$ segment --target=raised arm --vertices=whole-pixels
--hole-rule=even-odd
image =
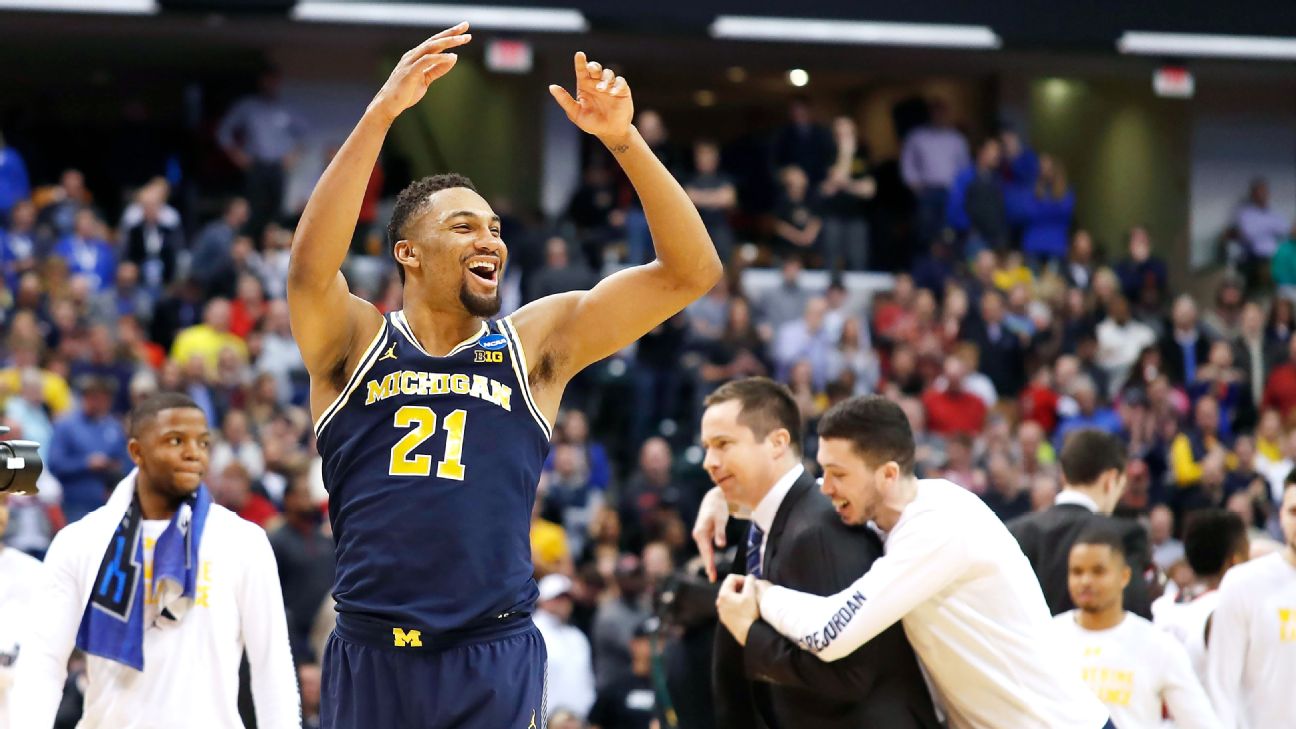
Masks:
[[[351,295],[340,270],[349,248],[366,187],[388,131],[396,117],[422,99],[430,84],[454,67],[457,56],[444,52],[470,41],[466,22],[437,34],[404,55],[319,180],[305,208],[292,245],[287,290],[293,334],[312,378],[332,377],[345,368],[354,347],[363,345],[362,336],[372,336],[382,317],[371,304]]]
[[[641,199],[656,251],[655,261],[615,273],[588,291],[546,297],[520,310],[514,319],[525,342],[547,354],[555,366],[555,378],[564,382],[584,367],[618,351],[656,327],[714,287],[723,270],[709,236],[692,201],[631,124],[633,106],[627,80],[576,53],[577,98],[555,85],[549,90],[574,124],[596,137],[612,152]]]

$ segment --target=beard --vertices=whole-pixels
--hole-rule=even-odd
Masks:
[[[492,296],[479,296],[469,292],[466,281],[461,284],[459,295],[461,303],[470,314],[477,317],[488,318],[497,315],[501,308],[501,299],[498,291]]]

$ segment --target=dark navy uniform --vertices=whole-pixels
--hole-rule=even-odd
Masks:
[[[334,729],[365,727],[434,729],[440,726],[539,729],[545,718],[545,648],[530,618],[537,597],[530,552],[530,517],[552,430],[528,391],[526,358],[508,318],[488,324],[441,358],[422,349],[402,312],[389,313],[341,394],[315,424],[338,559],[334,589],[339,619],[323,656],[323,727]]]

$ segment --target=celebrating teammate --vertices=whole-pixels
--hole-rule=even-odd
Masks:
[[[821,491],[830,498],[844,523],[860,525],[873,521],[885,534],[884,553],[860,579],[842,591],[825,597],[774,586],[761,580],[727,581],[721,592],[757,601],[762,619],[805,650],[828,662],[844,658],[899,620],[928,675],[954,729],[1101,729],[1110,723],[1106,711],[1052,647],[1050,614],[1031,566],[1004,525],[976,496],[947,480],[914,478],[915,445],[907,418],[900,407],[880,396],[856,397],[834,406],[820,419],[818,460],[825,471]],[[726,512],[721,498],[707,494],[694,536],[709,543]]]
[[[455,48],[471,40],[465,23],[438,34],[405,54],[325,172],[306,207],[293,246],[288,285],[293,330],[311,376],[311,401],[337,549],[337,627],[324,653],[322,726],[336,729],[387,726],[525,727],[544,725],[544,646],[529,617],[536,600],[528,536],[535,489],[565,384],[582,368],[623,348],[711,289],[722,269],[699,215],[684,192],[633,127],[631,93],[625,79],[576,53],[576,98],[557,85],[549,89],[571,121],[608,147],[641,198],[656,247],[657,260],[611,275],[592,289],[545,297],[498,321],[500,283],[508,255],[498,217],[468,179],[451,173],[417,180],[399,195],[388,230],[404,285],[404,308],[384,316],[372,304],[351,295],[339,270],[347,252],[367,181],[392,120],[422,99],[430,84],[454,67]]]

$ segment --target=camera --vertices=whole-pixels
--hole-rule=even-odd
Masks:
[[[43,463],[38,453],[39,444],[33,441],[19,440],[0,440],[0,493],[36,495],[38,492],[37,481],[43,470]],[[0,437],[12,430],[6,426],[0,426]]]
[[[686,568],[674,573],[662,583],[654,596],[654,613],[665,624],[689,629],[713,623],[717,620],[716,601],[720,587],[719,582],[711,583],[699,568],[692,569]],[[721,576],[729,572],[736,549],[731,548],[715,555],[717,570]]]

